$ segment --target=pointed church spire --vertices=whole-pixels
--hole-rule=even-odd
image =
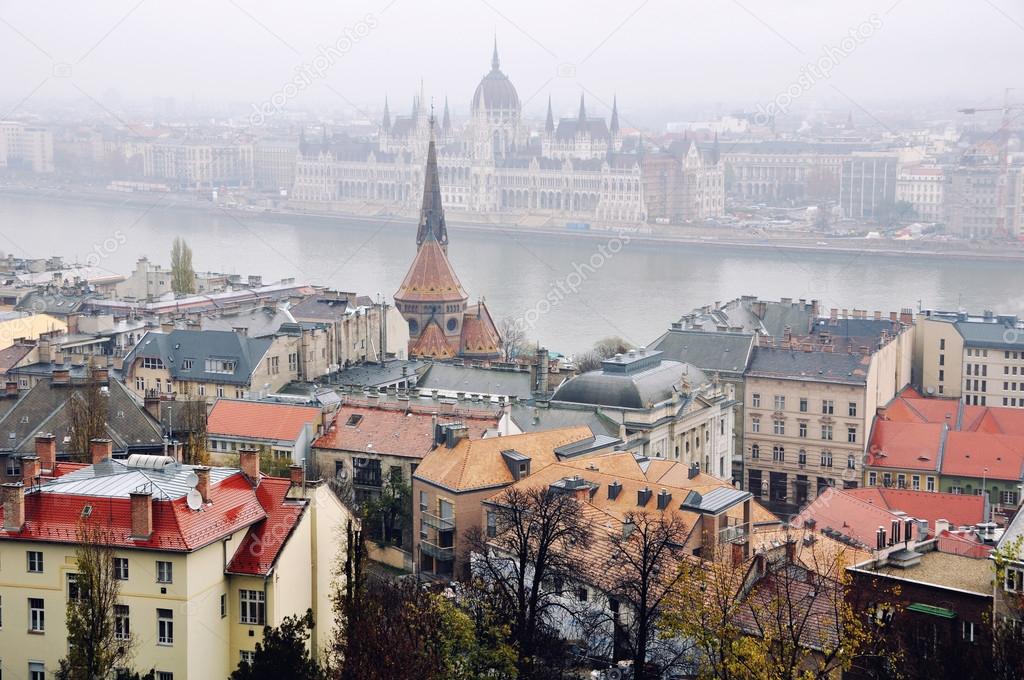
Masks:
[[[716,131],[714,135],[712,150],[712,163],[716,165],[719,163],[720,157],[720,148],[719,143],[718,132]]]
[[[387,96],[385,98],[384,110],[382,118],[382,127],[384,131],[390,131],[391,125],[391,120]]]
[[[451,130],[451,123],[450,119],[449,106],[447,96],[445,96],[445,102],[443,115],[442,128],[442,134],[447,135]]]
[[[431,137],[429,141],[423,198],[417,234],[417,246],[420,247],[426,240],[437,240],[445,250],[448,242],[448,238],[441,196],[441,192],[437,166],[436,146],[433,136],[434,118],[431,114],[430,123]]]
[[[493,51],[492,58],[492,71],[500,71],[500,62],[498,52],[496,35],[495,34]]]
[[[578,117],[578,122],[581,127],[585,124],[587,119],[586,116],[584,97],[584,93],[581,93],[579,110]]]
[[[550,94],[549,96],[545,126],[545,131],[550,134],[554,132],[555,127],[553,117],[552,104]]]
[[[617,97],[613,95],[613,105],[611,118],[610,125],[610,132],[614,135],[618,134],[620,130],[618,113],[617,108]]]
[[[322,150],[326,151],[327,141],[328,141],[327,132],[327,126],[325,122],[322,126],[322,138],[321,143],[323,148]]]

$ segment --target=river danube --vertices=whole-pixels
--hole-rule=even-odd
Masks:
[[[509,229],[486,231],[450,228],[449,256],[469,295],[484,298],[496,321],[508,316],[526,321],[528,336],[559,352],[581,351],[603,336],[619,335],[636,345],[647,344],[690,308],[747,294],[769,298],[818,298],[826,310],[831,307],[889,311],[907,307],[990,309],[1006,313],[1024,313],[1021,263],[829,253],[799,252],[709,245],[653,244],[611,235],[606,239],[525,234]],[[181,235],[193,248],[195,269],[263,275],[265,282],[285,277],[371,295],[381,293],[390,298],[399,285],[415,253],[415,227],[410,224],[384,220],[368,221],[229,213],[153,205],[112,205],[0,195],[0,251],[24,257],[63,256],[67,262],[97,263],[103,268],[127,274],[141,255],[167,265],[173,238]]]

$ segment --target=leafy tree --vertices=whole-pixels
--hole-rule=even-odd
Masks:
[[[241,661],[228,680],[277,680],[281,678],[293,678],[297,680],[321,680],[326,678],[324,670],[311,655],[307,646],[307,642],[314,626],[313,612],[310,608],[303,616],[286,616],[279,627],[265,626],[263,630],[263,641],[256,644],[253,662]]]
[[[114,568],[115,553],[111,545],[112,539],[106,526],[98,521],[82,519],[78,528],[78,542],[75,549],[76,569],[73,584],[73,595],[68,598],[66,614],[68,653],[61,661],[57,676],[63,680],[89,680],[109,676],[115,669],[127,667],[132,655],[133,640],[127,631],[118,631],[115,626],[115,607],[118,603],[121,582],[115,577]]]
[[[405,479],[401,470],[397,470],[389,475],[381,489],[380,495],[366,502],[362,509],[369,529],[379,541],[385,544],[402,544],[411,536],[412,522],[411,503],[412,493],[411,486]]]
[[[1019,589],[1012,591],[1005,590],[1007,569],[1024,561],[1024,537],[1019,536],[994,550],[992,556],[995,572],[995,587],[997,591],[997,607],[1003,610],[996,614],[993,627],[994,671],[992,677],[997,680],[1007,680],[1024,677],[1024,638],[1021,634],[1021,626],[1024,626],[1024,596]]]
[[[578,564],[573,555],[588,548],[591,541],[591,527],[574,495],[553,492],[546,487],[522,488],[510,487],[487,505],[493,517],[495,530],[490,537],[477,526],[467,531],[466,538],[474,555],[472,583],[479,589],[481,598],[494,604],[495,611],[511,623],[511,635],[516,647],[520,674],[529,678],[537,674],[552,632],[552,617],[578,572]]]
[[[171,257],[172,291],[179,296],[195,293],[195,274],[192,262],[192,250],[182,238],[176,237],[172,245]]]

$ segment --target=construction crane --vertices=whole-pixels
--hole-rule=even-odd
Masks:
[[[1010,105],[1010,93],[1016,88],[1005,88],[1004,93],[1004,98],[1002,107],[973,107],[958,109],[958,113],[969,115],[986,112],[1001,111],[1002,115],[1001,125],[997,134],[999,176],[998,174],[996,223],[994,233],[995,238],[1005,238],[1009,236],[1006,223],[1006,208],[1008,200],[1008,181],[1009,169],[1007,148],[1009,135],[1009,127],[1012,121],[1010,113],[1013,110],[1024,110],[1024,105]]]

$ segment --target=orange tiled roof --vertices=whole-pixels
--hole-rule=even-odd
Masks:
[[[410,343],[409,353],[411,357],[426,357],[440,359],[452,358],[456,355],[456,351],[451,344],[436,320],[431,320],[426,325],[418,338]]]
[[[512,448],[531,459],[531,475],[556,462],[557,458],[553,449],[592,437],[592,431],[584,425],[559,429],[482,439],[461,440],[454,448],[437,448],[426,455],[415,473],[415,477],[457,492],[463,492],[510,484],[515,481],[501,453]]]
[[[954,526],[972,526],[984,520],[984,496],[880,487],[866,487],[857,489],[850,489],[843,492],[870,504],[893,511],[901,511],[914,518],[927,520],[934,530],[936,519],[946,519]]]
[[[468,308],[464,315],[460,343],[461,353],[465,356],[497,356],[500,352],[501,340],[492,318],[482,300],[479,304]]]
[[[844,491],[829,487],[823,492],[791,521],[792,526],[799,528],[807,528],[807,522],[813,519],[815,530],[820,531],[830,528],[854,539],[867,549],[875,545],[877,528],[881,526],[888,530],[892,521],[899,518],[887,508],[876,505]]]
[[[394,298],[399,301],[408,302],[437,301],[460,301],[468,298],[440,244],[434,239],[427,239],[419,248],[415,258],[407,274]]]
[[[918,422],[895,422],[877,419],[874,425],[869,450],[869,466],[877,468],[892,468],[938,472],[943,435],[944,425]]]
[[[1019,481],[1024,473],[1024,437],[973,432],[948,432],[941,472],[945,475],[973,477],[981,478],[983,470],[987,468],[986,478]]]
[[[339,409],[328,432],[314,442],[314,448],[358,452],[373,452],[380,455],[392,455],[419,459],[427,455],[433,447],[433,422],[435,409],[427,410],[409,410],[387,407],[383,408],[364,405],[343,404]],[[497,427],[499,420],[498,414],[480,410],[478,415],[471,415],[461,412],[456,416],[440,414],[443,420],[457,420],[467,426],[471,440],[481,438],[486,430]]]
[[[207,429],[211,436],[223,436],[280,441],[293,441],[299,437],[303,428],[307,423],[315,429],[321,416],[320,408],[276,403],[259,402],[224,399],[217,399],[209,415]]]

